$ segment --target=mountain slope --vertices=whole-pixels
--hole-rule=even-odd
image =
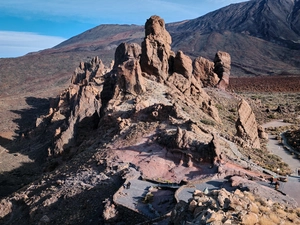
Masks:
[[[188,21],[176,27],[176,31],[181,32],[194,31],[198,30],[201,34],[205,34],[215,32],[221,32],[228,31],[236,33],[243,33],[269,41],[294,49],[300,49],[300,41],[299,32],[300,28],[299,19],[300,15],[299,12],[300,2],[292,0],[285,1],[279,0],[253,0],[243,3],[233,4],[216,11],[210,13],[202,17]]]

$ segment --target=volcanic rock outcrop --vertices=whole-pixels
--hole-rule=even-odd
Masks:
[[[79,133],[80,127],[88,129],[88,130],[97,128],[97,124],[99,121],[102,104],[100,96],[103,89],[103,85],[98,85],[97,82],[101,83],[102,78],[102,72],[105,68],[96,57],[92,59],[90,63],[81,63],[79,68],[77,68],[72,79],[72,85],[59,96],[59,100],[57,106],[53,109],[53,113],[48,116],[51,117],[51,123],[61,124],[55,135],[55,142],[53,150],[49,150],[50,155],[55,154],[53,155],[61,154],[66,149],[76,144],[80,143]]]
[[[215,56],[214,61],[214,71],[218,76],[220,80],[219,79],[218,86],[219,88],[225,90],[229,84],[230,71],[231,67],[231,58],[229,54],[225,52],[219,51],[218,51]]]
[[[210,87],[215,87],[218,83],[220,79],[216,73],[214,71],[215,64],[209,60],[205,58],[201,57],[197,57],[193,62],[193,73],[196,79],[197,79],[202,82],[203,86],[205,87],[212,86]]]
[[[130,44],[122,43],[117,47],[115,55],[115,61],[114,68],[117,72],[117,89],[125,94],[131,94],[135,95],[142,94],[145,90],[144,78],[142,76],[142,72],[139,61],[140,60],[141,48],[138,44],[134,43]]]
[[[135,43],[123,43],[118,46],[115,53],[115,58],[113,68],[108,68],[103,65],[102,61],[95,57],[88,63],[81,63],[76,69],[71,81],[72,85],[62,93],[57,104],[54,108],[49,116],[52,117],[52,123],[59,121],[63,126],[56,130],[54,147],[50,154],[59,154],[65,149],[77,145],[83,140],[77,135],[85,136],[83,131],[89,123],[92,123],[88,129],[96,129],[100,120],[105,114],[106,108],[109,103],[113,107],[117,107],[116,99],[121,102],[124,97],[134,100],[137,105],[134,110],[140,110],[144,107],[149,106],[149,102],[143,106],[138,97],[143,95],[146,91],[148,81],[146,79],[155,76],[155,81],[164,81],[169,88],[169,95],[185,101],[189,107],[197,108],[206,114],[218,123],[221,123],[216,107],[210,97],[202,88],[202,84],[198,77],[202,76],[209,80],[205,83],[216,84],[216,77],[212,70],[212,64],[206,60],[202,59],[200,61],[205,63],[193,63],[191,59],[181,51],[178,51],[176,55],[171,50],[171,38],[169,34],[165,29],[164,20],[157,16],[153,16],[146,21],[145,30],[145,38],[141,47]],[[224,68],[228,68],[228,53],[219,53],[221,60],[220,65]],[[227,56],[222,58],[223,55]]]
[[[145,28],[145,37],[142,43],[142,48],[141,63],[142,71],[152,75],[156,76],[159,81],[162,78],[164,81],[167,77],[169,72],[169,63],[174,54],[171,50],[171,44],[172,42],[170,34],[166,31],[165,27],[165,23],[163,19],[158,16],[152,16],[146,21]]]
[[[237,121],[236,122],[237,136],[241,137],[244,140],[250,145],[250,147],[256,148],[260,148],[260,143],[258,135],[258,128],[254,113],[248,103],[243,99],[239,102],[238,109],[238,113],[239,117]]]

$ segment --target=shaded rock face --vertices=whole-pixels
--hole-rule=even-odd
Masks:
[[[173,70],[175,72],[183,75],[184,77],[189,79],[192,75],[193,69],[192,61],[189,56],[185,55],[182,51],[178,51],[174,59],[174,63]]]
[[[74,74],[71,79],[71,83],[74,84],[81,84],[86,83],[92,81],[92,79],[96,77],[96,78],[101,76],[110,71],[110,68],[106,68],[102,62],[98,57],[94,57],[90,62],[85,62],[87,63],[81,62],[80,63],[79,67],[76,68]]]
[[[143,93],[145,90],[144,78],[142,76],[142,71],[140,66],[139,59],[141,52],[141,48],[138,44],[134,43],[130,44],[122,43],[117,47],[115,55],[115,61],[114,70],[117,70],[117,85],[116,92],[119,93],[137,95]]]
[[[212,153],[212,156],[214,163],[218,163],[216,162],[220,161],[221,155],[222,154],[221,151],[219,140],[218,136],[214,132],[213,137],[211,141],[208,145],[209,151],[210,152]]]
[[[239,104],[238,109],[238,113],[239,117],[237,121],[236,122],[237,136],[242,138],[244,141],[248,142],[249,146],[255,148],[260,148],[260,143],[258,135],[258,128],[254,113],[248,103],[243,99],[242,99]]]
[[[225,52],[219,51],[218,51],[214,59],[214,72],[218,75],[219,79],[218,86],[220,89],[225,90],[229,84],[229,80],[231,65],[231,58],[229,54]]]
[[[142,43],[142,53],[140,62],[141,62],[142,71],[148,73],[146,74],[157,76],[158,80],[162,79],[164,80],[168,77],[169,69],[169,62],[174,54],[171,50],[171,44],[172,42],[170,34],[166,31],[165,27],[165,23],[163,19],[158,16],[151,16],[147,21],[145,25],[145,37]]]
[[[117,48],[115,52],[115,60],[113,68],[115,70],[117,70],[119,65],[121,65],[125,62],[129,60],[136,59],[138,60],[140,57],[142,51],[140,45],[136,43],[121,43]]]
[[[193,62],[193,74],[197,80],[201,81],[204,87],[210,87],[208,86],[214,87],[218,84],[219,80],[220,80],[218,76],[214,71],[214,63],[207,59],[202,57],[197,57]]]
[[[82,130],[89,131],[97,128],[100,116],[102,105],[101,94],[103,93],[104,81],[105,79],[103,75],[108,69],[104,67],[101,61],[96,57],[88,63],[80,63],[79,67],[75,69],[75,73],[72,78],[72,85],[61,94],[58,101],[52,107],[48,116],[50,119],[50,124],[57,128],[55,130],[53,147],[48,150],[48,155],[58,155],[63,153],[67,149],[69,149],[83,141],[84,135],[82,134]]]

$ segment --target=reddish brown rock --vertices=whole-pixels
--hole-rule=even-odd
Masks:
[[[118,70],[118,66],[129,60],[135,59],[139,60],[141,53],[141,47],[139,44],[135,43],[121,43],[117,48],[115,52],[115,57],[113,69],[116,70]]]
[[[225,52],[219,51],[218,51],[215,56],[214,63],[214,72],[218,75],[219,79],[218,86],[220,89],[225,90],[229,84],[230,71],[231,67],[231,58],[229,54]]]
[[[193,74],[198,81],[201,81],[204,87],[209,87],[207,86],[215,87],[218,83],[220,79],[216,73],[214,73],[214,63],[209,60],[202,57],[197,57],[193,62]]]
[[[253,147],[254,148],[260,148],[260,144],[258,134],[258,128],[254,113],[248,103],[243,99],[239,102],[238,109],[238,113],[239,117],[237,121],[236,122],[237,136],[242,138],[244,141],[248,142],[249,146]]]
[[[163,19],[158,16],[152,16],[146,21],[145,28],[145,37],[142,43],[142,53],[140,63],[141,63],[142,71],[147,73],[147,74],[156,76],[158,80],[164,80],[168,77],[169,69],[169,64],[170,58],[175,55],[171,50],[171,44],[172,42],[170,34],[166,31],[165,27],[165,23]]]
[[[189,56],[185,55],[182,51],[178,51],[174,59],[174,64],[173,68],[174,72],[178,73],[183,75],[184,77],[189,79],[191,77],[193,70],[192,61]]]
[[[137,95],[143,93],[145,90],[144,78],[142,77],[142,73],[139,61],[140,56],[141,52],[141,48],[138,44],[134,43],[129,44],[125,43],[121,43],[117,48],[115,54],[115,60],[114,71],[117,71],[117,77],[118,77],[116,90],[115,91],[115,95],[121,94],[128,94]]]
[[[93,78],[98,77],[99,77],[110,71],[110,69],[105,67],[101,60],[97,57],[95,57],[89,62],[83,63],[85,62],[80,62],[80,63],[79,67],[76,68],[74,74],[71,79],[71,83],[74,84],[84,84],[93,81]]]

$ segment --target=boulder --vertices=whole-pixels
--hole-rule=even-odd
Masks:
[[[229,80],[231,67],[231,58],[229,54],[225,52],[219,51],[218,51],[215,56],[214,61],[214,71],[218,76],[220,80],[219,81],[217,85],[219,89],[225,90],[229,84]]]
[[[237,136],[242,138],[244,141],[248,142],[251,147],[256,148],[260,148],[260,143],[258,135],[258,128],[254,113],[248,103],[243,99],[239,102],[238,109],[238,114],[239,116],[237,121],[236,122]]]
[[[218,76],[214,71],[214,63],[209,60],[202,57],[197,57],[193,62],[193,74],[196,79],[203,84],[204,87],[214,87],[218,84],[219,80],[220,80]]]
[[[174,54],[171,50],[171,42],[172,44],[171,36],[165,28],[165,23],[163,19],[158,16],[152,16],[146,21],[145,28],[145,37],[142,43],[142,49],[141,60],[140,60],[142,71],[147,73],[147,74],[156,76],[158,80],[164,80],[168,77],[169,69],[169,62],[174,55]]]
[[[258,134],[259,138],[267,140],[268,138],[268,134],[266,133],[264,128],[260,125],[258,127]]]

